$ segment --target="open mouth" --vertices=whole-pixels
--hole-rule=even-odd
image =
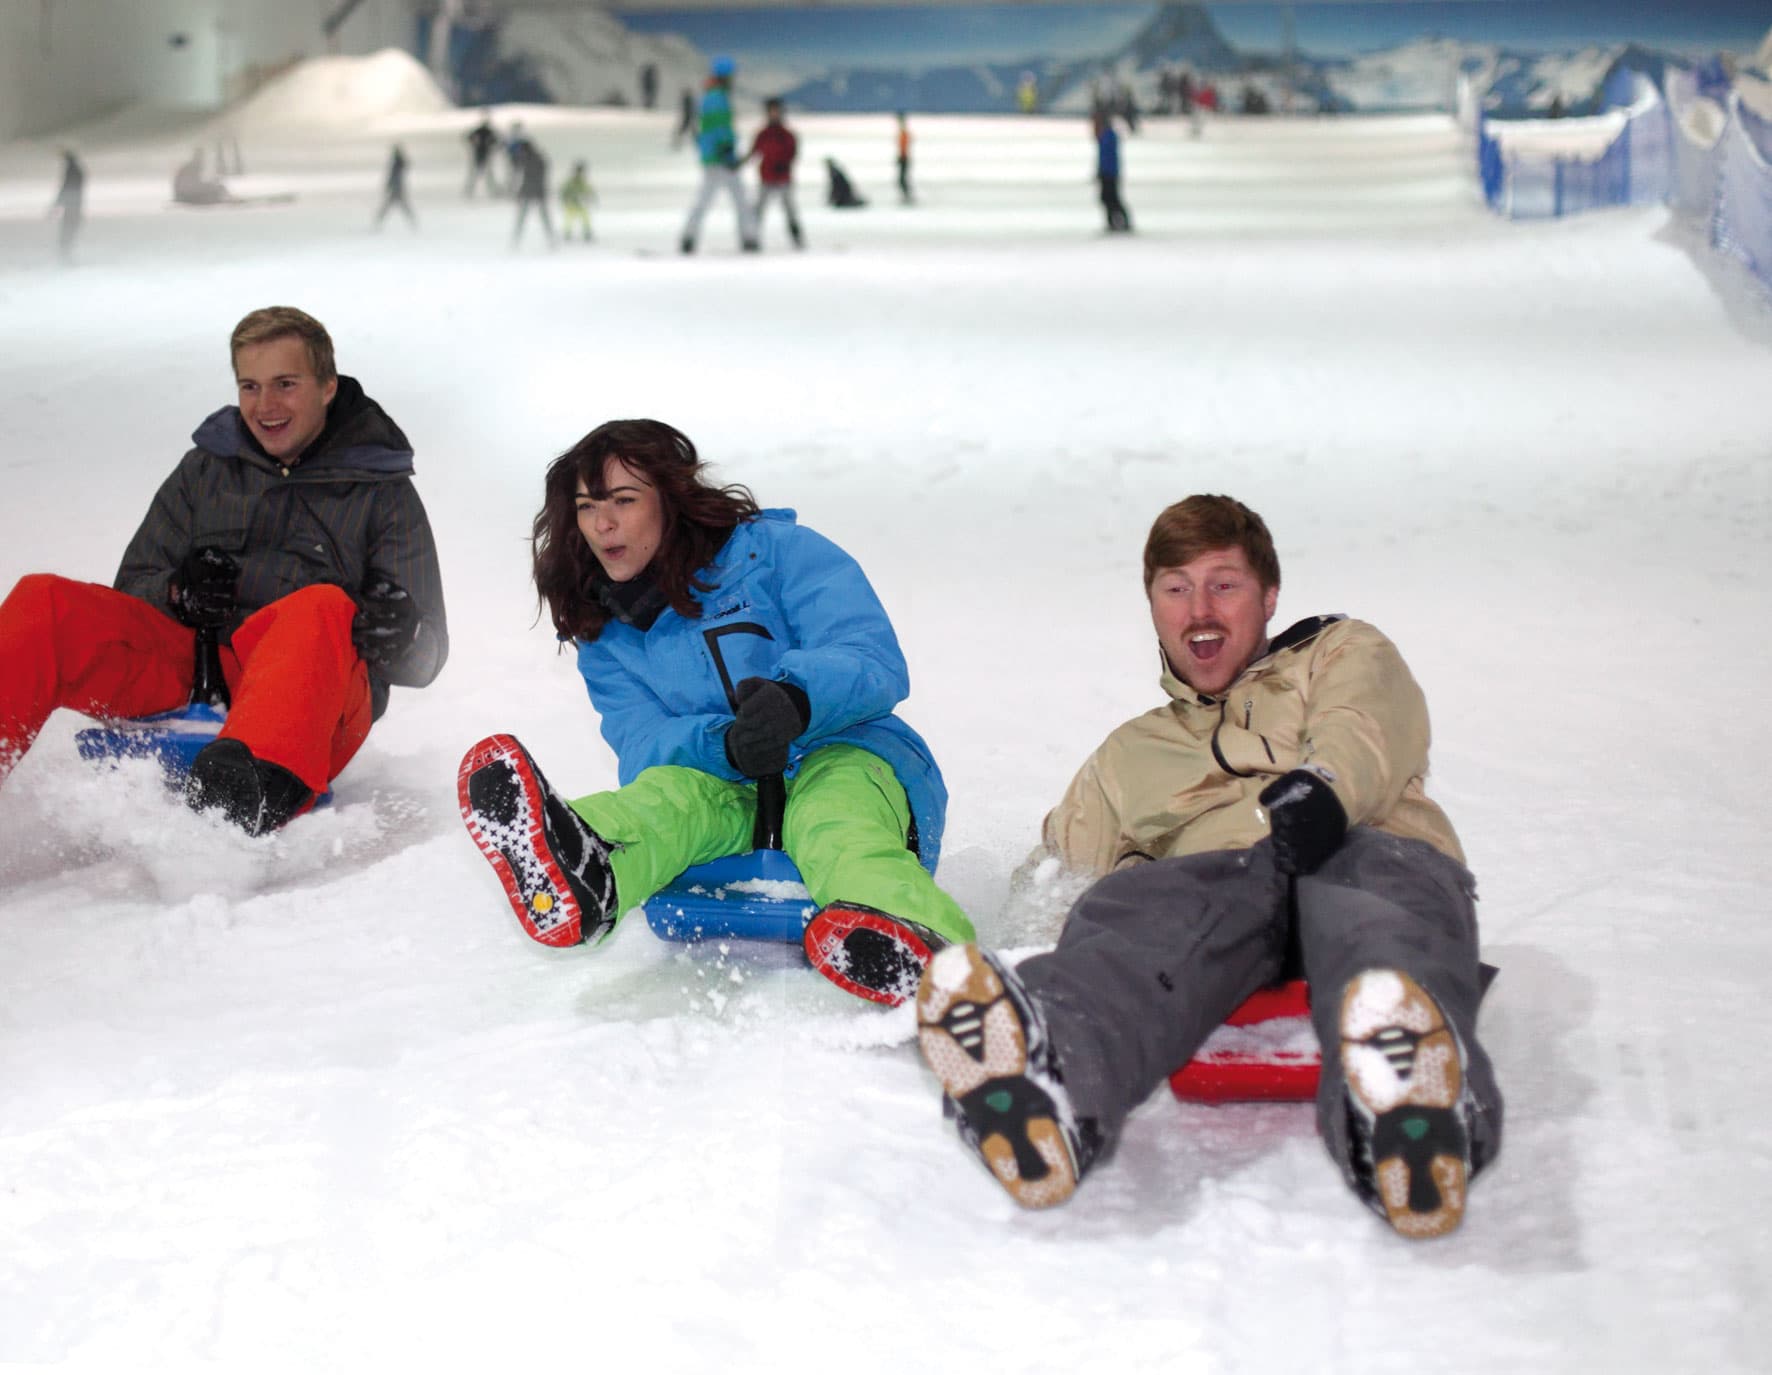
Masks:
[[[1186,646],[1190,655],[1199,662],[1209,663],[1216,659],[1224,648],[1226,637],[1222,631],[1199,631],[1187,636]]]

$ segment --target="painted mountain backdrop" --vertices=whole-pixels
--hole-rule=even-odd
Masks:
[[[611,13],[517,4],[485,34],[473,88],[477,100],[548,98],[565,103],[630,103],[644,65],[659,67],[664,100],[695,83],[715,51],[738,57],[740,97],[780,94],[805,111],[1005,113],[1017,110],[1017,91],[1031,75],[1041,111],[1080,114],[1102,92],[1126,88],[1144,111],[1160,104],[1165,77],[1183,69],[1219,88],[1221,106],[1343,113],[1451,108],[1459,73],[1469,72],[1494,114],[1540,114],[1554,105],[1576,114],[1600,108],[1608,76],[1623,66],[1657,77],[1668,62],[1691,63],[1704,53],[1702,34],[1751,54],[1762,38],[1759,25],[1699,19],[1703,4],[1683,8],[1694,27],[1683,35],[1644,20],[1657,41],[1631,42],[1626,0],[1594,42],[1575,49],[1545,46],[1499,22],[1494,29],[1520,40],[1484,42],[1467,23],[1458,34],[1408,36],[1400,23],[1428,24],[1474,7],[1433,4],[1296,7],[1313,18],[1287,49],[1276,6],[1217,6],[1195,3],[1007,6],[912,10],[886,7]],[[1514,9],[1542,18],[1557,5],[1500,2],[1478,8],[1497,18]],[[1252,16],[1265,9],[1276,13],[1258,25]]]

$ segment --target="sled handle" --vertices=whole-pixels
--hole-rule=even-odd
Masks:
[[[757,807],[752,843],[753,849],[781,850],[783,820],[785,809],[785,781],[782,774],[777,773],[760,777],[756,783]]]
[[[217,627],[203,626],[195,630],[193,685],[189,701],[191,705],[200,705],[226,709],[230,704],[230,696],[222,669],[219,651],[219,637]]]

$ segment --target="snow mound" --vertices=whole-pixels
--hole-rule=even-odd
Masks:
[[[1686,106],[1674,109],[1674,116],[1688,141],[1696,146],[1706,148],[1713,147],[1721,136],[1728,122],[1728,113],[1720,104],[1708,98],[1696,97]]]
[[[527,57],[556,103],[574,106],[639,104],[639,71],[647,63],[656,64],[659,79],[658,106],[672,111],[682,90],[699,91],[708,69],[708,58],[683,37],[675,34],[644,35],[630,32],[618,19],[602,10],[512,11],[500,28],[500,52]],[[750,76],[741,68],[740,81]]]
[[[454,107],[424,66],[405,51],[389,48],[368,56],[330,56],[303,60],[266,84],[225,116],[230,127],[261,128],[288,125],[354,125],[392,117],[436,115]]]
[[[1737,77],[1734,88],[1741,104],[1765,119],[1772,119],[1772,80],[1766,80],[1744,73]]]

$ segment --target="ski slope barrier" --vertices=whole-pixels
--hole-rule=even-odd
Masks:
[[[1706,225],[1710,244],[1740,260],[1770,293],[1772,289],[1772,118],[1740,94],[1705,82],[1700,73],[1669,71],[1666,98],[1645,78],[1638,77],[1636,97],[1629,106],[1580,119],[1501,121],[1476,119],[1477,167],[1487,203],[1499,213],[1514,219],[1560,217],[1600,207],[1668,203],[1686,219]]]

